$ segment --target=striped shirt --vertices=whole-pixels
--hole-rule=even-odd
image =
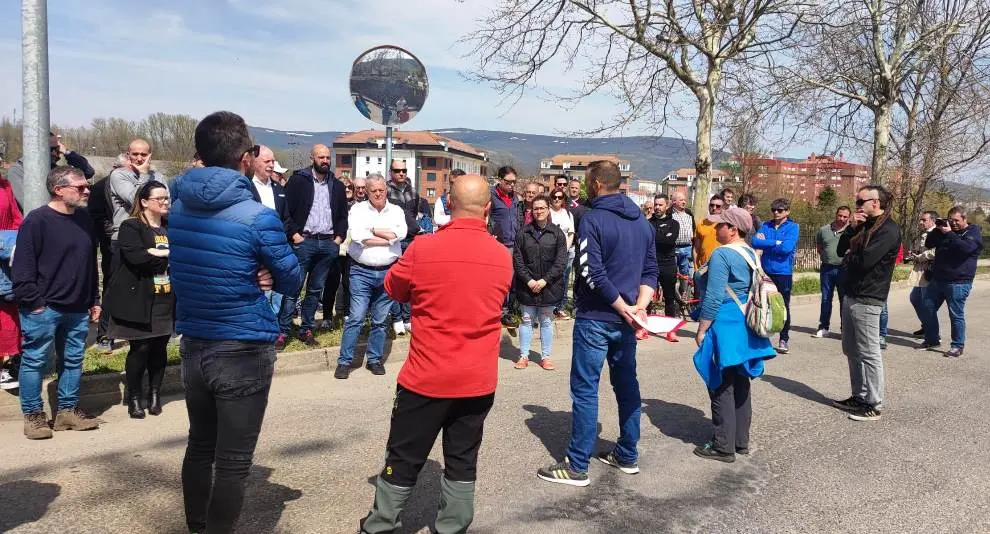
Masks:
[[[330,195],[331,195],[330,179],[328,178],[321,182],[314,179],[314,194],[312,206],[304,228],[304,231],[310,234],[327,235],[333,235],[333,224]]]

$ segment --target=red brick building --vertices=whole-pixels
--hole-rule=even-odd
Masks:
[[[419,195],[432,203],[448,188],[450,171],[460,168],[469,174],[488,175],[487,153],[465,143],[426,131],[395,131],[393,135],[393,158],[405,160],[409,173],[409,177],[417,188]],[[341,135],[332,143],[335,154],[335,171],[338,177],[367,176],[372,173],[381,173],[387,180],[389,176],[388,167],[390,162],[385,161],[385,135],[383,131],[366,130]]]
[[[846,161],[840,156],[817,155],[813,153],[804,161],[792,162],[769,157],[759,157],[745,158],[741,163],[742,172],[745,177],[746,189],[762,199],[779,196],[786,197],[793,201],[802,200],[815,205],[820,192],[830,186],[840,198],[853,198],[860,187],[869,183],[871,175],[871,167]]]

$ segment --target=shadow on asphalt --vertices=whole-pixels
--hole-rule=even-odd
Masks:
[[[711,423],[702,410],[689,406],[656,399],[643,399],[643,406],[642,411],[646,414],[650,421],[662,434],[689,444],[700,445],[706,442],[711,435],[712,431]]]
[[[248,479],[246,494],[241,516],[238,522],[238,531],[265,533],[277,531],[277,526],[288,502],[300,499],[303,495],[302,491],[275,483],[270,480],[275,469],[259,465],[253,465]]]
[[[764,381],[772,385],[782,391],[810,401],[831,407],[832,400],[806,384],[783,377],[765,374],[760,377],[762,381]]]
[[[519,354],[519,350],[513,342],[512,335],[504,330],[501,335],[499,357],[502,359],[513,362],[517,361]]]
[[[51,483],[43,483],[30,480],[20,480],[0,485],[0,502],[4,512],[0,516],[0,532],[7,532],[19,526],[35,522],[43,517],[47,512],[49,506],[59,495],[62,489],[59,485]]]
[[[524,422],[530,432],[539,439],[552,458],[556,460],[563,460],[571,435],[571,411],[553,411],[543,406],[527,404],[521,407],[533,415]],[[599,422],[596,429],[596,436],[600,435],[603,426]]]
[[[400,515],[401,528],[395,530],[395,534],[413,534],[425,528],[432,528],[440,502],[440,478],[442,474],[442,468],[436,460],[428,459],[419,474],[415,488],[407,501]],[[363,519],[371,508],[373,502],[367,502],[367,510],[361,511],[360,516]],[[367,479],[368,483],[374,486],[379,475],[375,474]]]

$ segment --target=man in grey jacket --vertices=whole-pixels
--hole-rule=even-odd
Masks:
[[[154,180],[165,184],[165,177],[151,167],[152,154],[150,145],[147,141],[140,139],[134,139],[128,146],[127,155],[129,165],[115,169],[107,179],[106,193],[107,207],[110,212],[112,228],[111,235],[111,240],[115,245],[120,224],[129,217],[135,195],[139,187],[149,181]]]

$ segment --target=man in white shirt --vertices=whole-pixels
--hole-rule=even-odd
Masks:
[[[269,147],[263,145],[259,147],[258,157],[254,158],[252,183],[260,203],[277,212],[284,226],[286,220],[288,216],[284,188],[274,180],[276,165],[274,153]],[[278,315],[284,295],[273,291],[267,291],[266,294],[274,312]]]
[[[385,375],[385,370],[381,361],[385,339],[385,329],[392,302],[384,288],[384,280],[389,268],[402,255],[401,242],[407,235],[407,226],[405,214],[402,208],[387,201],[387,189],[384,177],[379,174],[373,174],[367,178],[368,201],[357,203],[349,210],[348,223],[351,239],[348,252],[351,262],[349,279],[350,283],[350,312],[345,322],[338,361],[334,376],[338,379],[348,379],[358,336],[370,309],[372,323],[365,357],[367,369],[376,375]]]
[[[449,192],[453,189],[453,185],[457,177],[465,175],[465,171],[458,169],[453,169],[448,177],[449,183],[446,190],[434,204],[434,212],[433,216],[434,226],[434,232],[438,230],[441,226],[450,222],[451,218],[449,204]]]

